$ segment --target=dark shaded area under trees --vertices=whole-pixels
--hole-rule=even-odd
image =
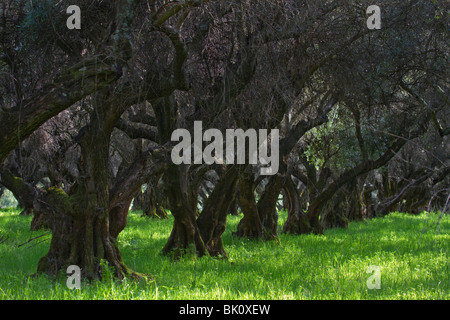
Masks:
[[[186,253],[227,257],[222,238],[229,213],[243,212],[243,217],[235,232],[236,236],[269,240],[277,237],[278,208],[284,207],[289,214],[282,231],[294,234],[322,234],[326,228],[346,227],[349,221],[367,219],[397,210],[416,213],[426,210],[441,210],[449,203],[449,104],[448,3],[444,1],[396,0],[383,4],[382,29],[369,31],[366,26],[368,1],[179,1],[122,0],[106,1],[77,1],[83,16],[82,30],[67,30],[66,25],[68,1],[29,1],[1,0],[0,8],[0,186],[13,192],[25,214],[33,214],[32,229],[49,228],[53,235],[49,251],[37,264],[37,272],[55,275],[74,263],[82,268],[84,278],[100,278],[102,259],[115,269],[117,277],[141,276],[123,264],[117,240],[125,226],[131,202],[147,217],[166,218],[170,212],[174,217],[173,230],[162,251],[176,258]],[[203,129],[280,129],[279,173],[269,176],[260,176],[261,165],[229,164],[172,164],[172,132],[181,127],[193,133],[194,121],[202,121]]]

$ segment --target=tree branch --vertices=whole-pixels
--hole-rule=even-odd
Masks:
[[[19,143],[26,139],[38,128],[49,119],[71,106],[78,101],[115,81],[121,76],[121,72],[111,67],[111,61],[102,57],[96,56],[84,60],[63,72],[51,83],[46,85],[37,93],[16,105],[13,109],[6,110],[0,110],[0,126],[2,129],[2,134],[0,137],[0,164],[4,161],[11,151],[15,149]]]
[[[139,138],[150,140],[155,142],[158,141],[158,133],[156,128],[155,127],[145,128],[141,126],[139,126],[132,122],[121,119],[119,119],[116,124],[115,127],[118,129],[122,131],[126,134],[132,139],[141,139]]]

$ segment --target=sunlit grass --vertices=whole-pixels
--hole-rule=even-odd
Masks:
[[[306,235],[299,236],[280,234],[279,241],[262,242],[235,238],[232,234],[241,216],[229,216],[227,229],[223,236],[225,248],[228,254],[228,260],[206,257],[198,258],[190,256],[174,262],[160,253],[171,231],[173,220],[154,220],[141,217],[139,213],[130,213],[127,227],[118,238],[125,263],[134,270],[151,275],[153,280],[138,282],[126,279],[121,283],[108,277],[99,282],[83,282],[81,290],[70,290],[66,287],[64,278],[53,281],[45,276],[29,277],[35,272],[38,260],[48,251],[49,241],[39,242],[47,237],[40,238],[20,247],[27,240],[45,233],[45,231],[29,232],[31,218],[19,216],[18,210],[0,210],[0,236],[9,237],[0,247],[0,299],[226,299],[403,299],[449,299],[449,266],[450,220],[448,215],[444,216],[440,224],[440,233],[436,232],[437,214],[422,214],[417,216],[397,213],[364,222],[350,223],[349,229],[337,229],[327,230],[324,236]],[[381,268],[381,289],[367,289],[367,280],[371,274],[365,272],[371,264]],[[280,230],[285,217],[285,213],[280,213]]]

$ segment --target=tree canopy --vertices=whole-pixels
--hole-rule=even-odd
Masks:
[[[381,29],[370,30],[367,25],[369,1],[338,0],[316,1],[273,0],[187,1],[117,0],[111,1],[75,1],[81,12],[81,29],[69,29],[66,25],[69,15],[66,11],[73,1],[46,1],[2,0],[0,6],[0,184],[12,191],[26,214],[34,214],[32,228],[49,228],[53,235],[49,253],[39,260],[37,271],[54,275],[71,265],[80,265],[86,278],[98,278],[102,259],[115,268],[118,278],[137,274],[124,264],[116,240],[125,227],[131,203],[143,202],[144,214],[155,217],[165,217],[168,211],[175,217],[172,232],[162,251],[175,257],[188,253],[227,257],[221,239],[229,214],[239,210],[244,215],[236,231],[237,236],[269,240],[277,237],[277,209],[284,207],[289,213],[283,232],[322,234],[325,228],[344,227],[352,220],[367,219],[396,209],[416,213],[425,210],[448,208],[449,180],[449,72],[448,27],[449,9],[447,1],[395,0],[381,3]],[[183,129],[194,135],[196,121],[201,121],[203,130],[214,129],[226,136],[226,129],[279,129],[278,171],[272,175],[260,175],[265,163],[254,164],[229,162],[174,164],[170,154],[176,143],[171,136],[176,129]]]

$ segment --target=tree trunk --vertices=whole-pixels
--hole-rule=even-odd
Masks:
[[[278,174],[271,177],[262,195],[257,204],[258,212],[263,227],[264,237],[267,239],[273,239],[277,237],[278,218],[278,214],[276,209],[276,205],[281,190],[285,182],[285,178],[282,174]]]
[[[95,279],[100,279],[102,275],[101,261],[106,261],[109,267],[113,267],[118,278],[122,279],[126,276],[136,276],[138,275],[126,267],[123,261],[116,240],[109,233],[107,220],[104,214],[100,214],[95,217],[89,214],[83,214],[79,210],[73,211],[73,216],[67,214],[67,212],[56,210],[52,208],[46,208],[47,214],[51,214],[52,220],[50,228],[52,232],[52,238],[49,251],[46,256],[42,257],[39,261],[37,269],[37,273],[45,273],[51,276],[55,276],[60,272],[64,272],[69,265],[78,265],[82,270],[82,276],[90,280]]]
[[[77,265],[82,269],[82,276],[88,279],[101,279],[103,262],[114,269],[115,275],[120,279],[129,276],[139,276],[124,265],[116,239],[120,228],[110,228],[110,209],[117,207],[117,214],[127,210],[133,196],[119,205],[110,207],[109,179],[108,168],[110,136],[113,129],[122,112],[117,106],[105,102],[111,93],[107,89],[95,97],[95,111],[91,113],[91,119],[81,141],[80,177],[77,188],[69,198],[61,189],[54,188],[49,194],[50,198],[40,204],[49,217],[50,228],[53,235],[49,251],[46,256],[40,259],[38,266],[38,272],[55,275],[60,271],[65,272],[68,265]]]
[[[348,204],[347,207],[347,222],[344,227],[348,227],[348,222],[355,221],[363,221],[363,214],[362,216],[363,209],[362,205],[360,201],[360,193],[359,191],[360,189],[357,178],[353,183],[349,184],[346,189],[347,195],[346,199]]]
[[[198,207],[199,197],[199,192],[201,185],[201,181],[204,175],[211,169],[207,165],[203,165],[193,170],[189,170],[188,177],[189,175],[189,183],[188,198],[191,207],[197,217],[200,215]]]
[[[306,216],[301,207],[300,202],[300,197],[297,189],[291,177],[288,177],[284,188],[287,199],[288,205],[288,216],[283,228],[283,233],[300,234],[305,234],[311,232],[311,227],[309,221]]]
[[[4,166],[0,166],[0,179],[2,183],[7,189],[11,191],[18,202],[19,206],[22,210],[20,214],[25,216],[30,215],[34,213],[33,207],[35,198],[37,194],[34,187],[30,184],[26,182],[22,179],[15,176],[9,169]]]
[[[136,274],[126,267],[122,259],[116,240],[118,233],[116,229],[110,230],[108,176],[108,157],[109,137],[98,133],[96,129],[101,129],[101,127],[91,129],[92,136],[89,132],[82,144],[82,174],[83,178],[80,182],[77,191],[70,198],[59,189],[55,189],[48,195],[51,199],[46,199],[51,206],[44,205],[43,209],[50,213],[50,227],[53,236],[48,254],[39,261],[38,272],[55,275],[60,271],[64,272],[68,265],[78,265],[82,270],[82,275],[88,279],[97,279],[102,277],[101,262],[106,261],[107,265],[114,268],[116,274],[119,279]]]
[[[164,157],[159,159],[157,155],[150,156],[148,153],[143,153],[127,168],[121,171],[121,175],[117,175],[114,185],[109,192],[109,203],[110,218],[109,219],[111,235],[116,238],[119,234],[126,226],[129,209],[131,202],[137,191],[141,190],[143,184],[153,176],[159,177],[165,169],[167,160]]]
[[[117,239],[119,235],[125,228],[127,224],[127,219],[132,199],[128,199],[128,201],[126,200],[117,205],[113,206],[109,211],[109,228],[110,234],[113,238]]]
[[[139,189],[135,196],[133,200],[132,211],[136,211],[144,209],[143,208],[143,195],[142,188],[139,188]]]
[[[325,188],[311,203],[308,209],[307,215],[309,217],[313,233],[318,234],[323,234],[324,230],[319,219],[321,212],[325,205],[342,186],[354,180],[359,176],[381,167],[387,163],[406,143],[408,140],[402,137],[400,137],[395,139],[392,143],[378,159],[364,161],[360,163],[352,168],[345,171]],[[409,133],[409,138],[411,139],[417,137],[424,128],[419,128],[419,129]]]
[[[143,208],[142,216],[144,216],[152,218],[158,218],[156,211],[156,205],[157,207],[156,200],[155,189],[153,185],[154,184],[150,182],[148,183],[147,184],[146,189],[143,196]]]
[[[186,253],[195,253],[200,256],[206,255],[206,248],[201,236],[200,231],[197,225],[195,212],[191,209],[187,194],[186,178],[186,167],[183,165],[178,166],[173,164],[170,164],[164,176],[165,191],[168,197],[170,210],[175,219],[172,231],[168,241],[162,251],[165,254],[170,254],[176,259]]]
[[[202,237],[208,251],[211,256],[219,256],[226,257],[226,253],[223,247],[222,235],[226,228],[227,215],[228,215],[231,204],[233,202],[236,192],[237,183],[239,175],[238,170],[238,166],[232,166],[221,176],[213,191],[207,199],[201,214],[197,220],[198,225],[200,229]]]
[[[239,205],[244,215],[244,216],[240,221],[238,225],[237,230],[235,234],[239,237],[243,237],[251,239],[258,239],[263,237],[263,228],[258,211],[254,193],[254,177],[252,173],[247,170],[243,173],[242,173],[239,179]]]
[[[362,220],[374,217],[374,206],[372,198],[372,192],[376,189],[371,185],[366,185],[365,184],[361,193],[362,213]]]
[[[161,185],[158,186],[160,178],[159,174],[158,176],[152,178],[150,182],[147,183],[147,187],[144,193],[143,206],[143,211],[142,215],[150,218],[159,219],[168,219],[168,214],[166,209],[167,207],[167,200],[166,202],[164,191],[161,191]]]
[[[324,229],[339,228],[347,228],[348,226],[349,217],[352,213],[351,193],[343,187],[337,191],[335,195],[330,199],[324,207],[327,207],[321,219],[321,224]]]
[[[238,203],[239,195],[238,193],[235,193],[234,198],[230,206],[229,213],[230,214],[234,216],[236,216],[238,215],[239,207]]]

